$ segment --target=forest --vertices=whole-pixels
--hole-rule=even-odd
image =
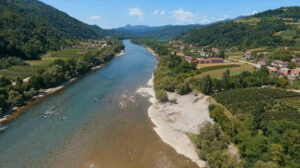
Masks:
[[[49,50],[58,50],[72,45],[74,41],[82,39],[99,39],[104,37],[105,31],[97,26],[91,26],[81,22],[54,8],[36,0],[0,0],[0,58],[7,57],[17,57],[23,59],[39,59],[39,56]]]

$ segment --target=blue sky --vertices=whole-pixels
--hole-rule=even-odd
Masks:
[[[136,25],[145,25],[156,26],[172,24],[174,25],[181,24],[195,24],[193,23],[206,24],[224,19],[233,18],[243,15],[248,15],[269,9],[273,9],[285,6],[300,6],[300,0],[179,0],[181,1],[175,0],[40,0],[46,3],[65,12],[74,17],[88,24],[96,24],[103,28],[115,28],[123,26],[127,24]]]

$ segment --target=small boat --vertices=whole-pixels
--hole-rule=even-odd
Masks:
[[[4,133],[8,128],[8,126],[1,126],[0,124],[0,134]]]

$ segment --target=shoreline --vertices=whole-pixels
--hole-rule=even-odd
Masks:
[[[61,84],[56,87],[50,88],[48,88],[43,91],[39,92],[39,94],[35,96],[31,99],[25,102],[25,105],[24,105],[20,107],[13,107],[12,110],[11,114],[7,115],[2,118],[0,118],[0,125],[4,125],[10,122],[18,117],[25,112],[32,106],[38,103],[43,100],[49,96],[62,90],[67,86],[71,84],[77,80],[79,78],[73,78]],[[102,68],[107,64],[105,63],[91,68],[91,72]],[[114,54],[116,58],[125,54],[125,51],[123,50],[120,53]]]
[[[161,139],[165,143],[169,145],[179,154],[181,154],[192,160],[195,163],[201,168],[209,167],[207,163],[199,158],[197,150],[198,150],[187,134],[189,133],[194,134],[198,134],[200,126],[206,121],[213,122],[213,121],[210,117],[208,109],[209,104],[208,97],[201,94],[190,94],[181,96],[175,93],[168,93],[170,99],[177,99],[177,104],[166,103],[164,104],[158,102],[155,97],[153,79],[153,75],[147,84],[147,85],[138,89],[137,92],[143,96],[147,96],[152,104],[148,109],[148,115],[150,119],[154,125],[153,129]]]
[[[159,56],[154,50],[147,46],[144,46],[152,55],[158,58]]]

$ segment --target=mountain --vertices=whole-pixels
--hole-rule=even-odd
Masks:
[[[203,25],[199,25],[195,24],[196,25],[171,25],[161,26],[157,26],[151,27],[153,26],[136,25],[136,26],[127,25],[124,27],[122,27],[115,29],[110,30],[117,36],[121,37],[134,38],[144,37],[149,38],[168,38],[178,36],[194,28],[200,27]]]
[[[0,0],[0,57],[13,56],[19,57],[25,59],[36,59],[41,54],[48,50],[56,50],[68,45],[74,40],[83,39],[98,39],[104,37],[106,31],[105,31],[97,26],[90,26],[56,9],[37,0]]]
[[[205,46],[210,45],[210,46],[226,48],[230,47],[235,46],[239,47],[243,49],[259,47],[265,46],[267,47],[290,46],[295,46],[300,39],[300,7],[287,7],[279,9],[270,10],[246,17],[242,17],[234,20],[225,22],[217,23],[193,29],[185,33],[177,38],[187,43],[192,43],[199,46]]]

